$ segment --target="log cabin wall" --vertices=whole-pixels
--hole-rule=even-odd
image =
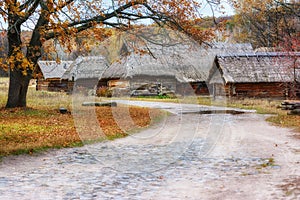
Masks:
[[[208,86],[207,86],[206,82],[193,82],[191,83],[190,84],[193,89],[194,91],[195,96],[196,95],[208,95],[210,94]]]
[[[62,62],[58,63],[55,61],[38,61],[37,78],[37,83],[36,88],[37,90],[58,91],[68,91],[72,90],[73,85],[72,83],[70,84],[67,79],[62,79],[63,75],[73,62],[74,61],[60,61]]]
[[[288,89],[285,85],[285,84],[278,82],[274,83],[230,83],[225,86],[226,95],[232,97],[243,97],[241,98],[247,97],[268,98],[284,98],[288,96]]]
[[[102,79],[98,81],[98,83],[97,88],[104,87],[108,87],[108,80],[102,80]]]
[[[81,78],[83,79],[78,79],[75,81],[75,85],[76,87],[80,87],[88,89],[95,89],[97,87],[98,83],[98,78]]]
[[[48,88],[50,81],[48,80],[41,79],[37,79],[36,90],[43,91],[47,91],[48,89]]]
[[[52,79],[37,79],[37,82],[36,89],[41,91],[45,91],[62,92],[71,92],[73,89],[74,82],[70,82],[66,80]]]
[[[219,83],[215,83],[210,85],[211,89],[211,95],[215,96],[213,97],[220,96],[229,96],[229,94],[230,94],[228,85],[224,85]]]

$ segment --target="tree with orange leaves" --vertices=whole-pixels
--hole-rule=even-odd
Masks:
[[[200,18],[199,11],[201,4],[195,0],[94,0],[89,0],[85,1],[79,0],[4,0],[0,2],[0,27],[5,27],[8,40],[8,56],[5,62],[10,75],[9,91],[6,108],[22,107],[26,107],[26,98],[29,82],[37,66],[37,62],[42,55],[42,48],[46,41],[54,38],[69,47],[71,46],[72,38],[86,30],[93,30],[93,34],[99,36],[99,39],[104,38],[110,34],[109,31],[103,31],[107,27],[112,27],[121,30],[128,30],[133,28],[135,23],[139,24],[146,20],[150,20],[159,26],[168,26],[174,29],[180,30],[193,37],[199,42],[207,40],[212,36],[211,32],[201,30],[192,25],[198,21],[194,19]],[[32,34],[28,42],[22,41],[21,34],[23,28],[32,29]],[[218,3],[219,1],[209,0],[208,3]]]
[[[235,17],[235,24],[238,31],[237,39],[242,39],[242,42],[251,42],[254,47],[277,47],[284,42],[287,38],[291,39],[297,37],[300,31],[300,0],[231,0],[234,5],[237,14]]]

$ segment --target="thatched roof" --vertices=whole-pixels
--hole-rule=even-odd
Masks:
[[[151,45],[150,53],[132,53],[128,56],[122,58],[120,62],[116,62],[111,65],[104,73],[102,78],[110,79],[117,78],[127,79],[128,78],[132,78],[135,76],[175,76],[178,81],[182,82],[197,81],[201,81],[206,78],[206,74],[198,70],[198,63],[195,63],[191,60],[186,59],[186,55],[185,54],[189,53],[189,57],[196,56],[195,53],[197,52],[188,51],[188,47],[183,45],[165,46],[155,45]]]
[[[92,79],[97,78],[95,79],[100,79],[104,70],[108,67],[108,63],[106,59],[104,57],[100,56],[89,56],[87,57],[79,57],[74,61],[70,67],[64,74],[62,78],[63,79],[67,79],[72,80],[73,77],[75,79],[73,80],[84,79]]]
[[[46,79],[53,78],[61,78],[68,68],[69,68],[73,61],[60,61],[60,63],[59,63],[55,61],[38,61],[38,64],[40,68],[44,78]]]
[[[209,43],[210,46],[211,47],[206,50],[211,51],[217,54],[224,53],[228,54],[245,53],[249,53],[253,52],[253,48],[251,44],[252,43],[233,43],[219,42],[215,42],[213,43]]]
[[[131,31],[121,34],[121,35],[108,43],[106,57],[113,63],[104,73],[102,77],[105,79],[122,79],[131,78],[135,76],[174,76],[181,82],[193,82],[206,81],[208,77],[209,72],[213,65],[215,56],[220,53],[230,53],[253,52],[252,44],[244,44],[212,43],[206,43],[201,45],[186,35],[176,31],[163,28],[147,27],[131,32]]]
[[[265,82],[290,82],[294,81],[294,78],[296,77],[299,82],[300,78],[300,52],[294,53],[266,52],[264,53],[241,54],[231,55],[220,55],[216,57],[216,66],[220,73],[224,82],[227,83],[234,83]],[[216,78],[211,74],[215,74],[216,69],[211,70],[210,82],[216,82]],[[296,76],[294,77],[294,68],[295,66]]]
[[[162,44],[163,45],[156,44],[152,44],[148,42],[147,45],[146,53],[135,53],[133,52],[129,53],[119,61],[112,64],[103,74],[102,78],[107,79],[114,79],[119,78],[124,79],[131,78],[135,76],[175,76],[179,82],[195,82],[206,81],[208,77],[210,69],[212,68],[214,59],[216,54],[222,52],[229,52],[231,51],[236,53],[248,51],[252,50],[252,47],[247,44],[231,44],[229,45],[225,43],[219,44],[220,43],[214,44],[210,47],[203,47],[190,43],[184,43]],[[127,50],[131,48],[126,47]]]

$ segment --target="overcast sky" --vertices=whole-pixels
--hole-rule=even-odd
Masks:
[[[221,1],[223,0],[219,1],[221,2],[219,6],[218,5],[217,10],[214,11],[214,15],[217,17],[224,16],[229,16],[234,14],[234,9],[225,1]],[[209,5],[206,1],[207,0],[201,0],[203,1],[203,5],[201,9],[200,8],[200,13],[204,15],[205,16],[213,16],[213,13],[210,6]],[[221,9],[222,5],[224,8],[225,9]]]

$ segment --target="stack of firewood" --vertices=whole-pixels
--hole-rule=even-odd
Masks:
[[[300,115],[300,101],[285,101],[281,103],[281,109],[284,110],[290,110],[288,114],[295,115]]]

